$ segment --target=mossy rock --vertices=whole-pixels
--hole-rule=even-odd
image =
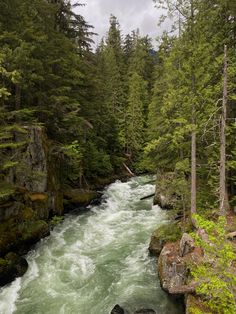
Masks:
[[[12,250],[17,252],[21,252],[23,254],[27,252],[30,247],[42,238],[50,234],[50,228],[48,224],[44,221],[40,220],[30,221],[26,221],[18,223],[12,219],[0,225],[0,256],[2,256],[8,252]]]
[[[68,190],[64,192],[64,204],[65,208],[69,209],[73,209],[76,207],[85,206],[89,205],[92,201],[100,197],[99,193],[98,193],[95,191],[79,189],[71,189],[73,190]]]
[[[22,212],[22,217],[23,221],[25,221],[34,220],[36,217],[36,215],[32,208],[28,207],[24,207],[23,211]]]
[[[180,239],[182,234],[181,235],[181,231],[176,223],[168,223],[170,224],[165,224],[161,226],[156,230],[153,232],[149,246],[149,251],[151,255],[155,256],[159,256],[164,245],[169,242],[174,242]]]
[[[24,225],[22,232],[22,240],[33,244],[35,243],[42,238],[48,235],[49,235],[50,231],[49,225],[44,221],[42,220],[36,220],[38,221],[34,221],[27,223],[29,224]]]
[[[28,264],[26,260],[22,257],[16,254],[16,253],[11,252],[6,255],[4,259],[2,257],[0,260],[0,286],[6,285],[7,284],[14,280],[15,278],[23,276],[25,272],[26,272],[28,268]]]

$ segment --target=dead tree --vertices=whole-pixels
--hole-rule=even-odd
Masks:
[[[222,112],[221,116],[220,127],[220,187],[219,191],[220,209],[219,213],[221,216],[225,216],[228,205],[227,191],[226,182],[226,124],[227,112],[228,90],[228,72],[227,51],[227,47],[225,44],[224,51],[224,66],[223,91]]]

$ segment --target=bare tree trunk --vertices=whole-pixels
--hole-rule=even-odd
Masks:
[[[196,140],[197,136],[196,135],[196,105],[192,103],[192,121],[193,129],[191,135],[191,220],[194,227],[196,227],[196,222],[194,218],[193,217],[197,212],[196,205],[197,189],[197,185],[196,181],[197,177],[196,172],[196,145],[197,147]],[[190,1],[191,9],[191,23],[192,41],[193,47],[195,42],[194,33],[194,4],[193,0]],[[194,94],[196,93],[195,72],[194,65],[192,65],[192,93]]]
[[[228,93],[227,88],[228,90],[228,73],[227,52],[227,47],[225,44],[224,51],[224,71],[223,92],[223,96],[222,111],[220,127],[221,127],[220,134],[220,197],[220,210],[219,214],[225,217],[226,211],[228,207],[228,203],[226,189],[226,136],[225,131],[226,127],[227,107]]]
[[[196,189],[197,191],[196,182],[196,130],[194,130],[192,131],[191,140],[191,218],[193,226],[196,227],[195,219],[193,217],[196,213],[197,212],[196,207]],[[193,110],[193,124],[195,128],[195,110]]]

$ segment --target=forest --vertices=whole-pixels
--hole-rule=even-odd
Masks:
[[[42,128],[46,134],[58,173],[58,183],[61,188],[68,187],[88,189],[108,178],[112,180],[123,175],[127,169],[136,175],[155,174],[157,178],[157,190],[169,197],[176,212],[182,218],[182,232],[192,232],[198,243],[210,256],[207,262],[192,271],[193,280],[202,282],[196,292],[203,297],[209,312],[199,310],[191,313],[217,313],[232,314],[236,312],[235,297],[236,277],[234,273],[236,224],[234,214],[236,207],[236,98],[236,2],[229,0],[154,0],[155,10],[163,8],[166,13],[159,22],[169,19],[173,25],[172,31],[163,33],[155,46],[150,36],[141,36],[138,29],[124,35],[118,18],[111,14],[107,34],[96,48],[93,41],[96,31],[79,12],[83,4],[65,0],[7,0],[0,2],[0,212],[9,193],[18,186],[19,180],[28,170],[22,154],[28,144],[25,135],[27,128],[33,126]],[[196,230],[202,230],[208,240],[199,234]],[[30,173],[29,177],[40,176],[40,173]],[[217,261],[213,268],[212,259]]]

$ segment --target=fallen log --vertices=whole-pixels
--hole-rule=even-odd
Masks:
[[[140,199],[140,200],[144,200],[152,197],[155,196],[155,193],[152,193],[152,194],[145,196],[141,198]]]
[[[236,231],[235,231],[233,232],[232,232],[226,235],[227,238],[232,238],[236,237]]]
[[[128,172],[131,176],[135,176],[135,175],[124,162],[123,165]]]

